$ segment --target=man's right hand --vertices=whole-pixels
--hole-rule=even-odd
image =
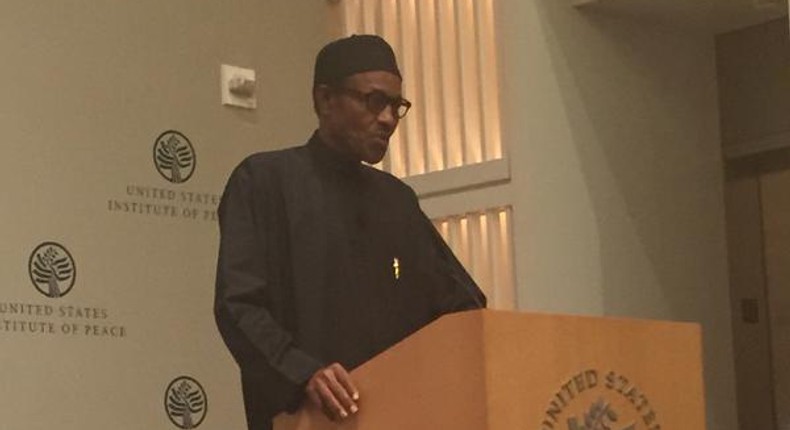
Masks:
[[[311,402],[322,410],[327,417],[334,421],[339,421],[358,411],[359,392],[354,385],[348,372],[338,363],[334,363],[317,371],[310,379],[306,387],[306,393]]]

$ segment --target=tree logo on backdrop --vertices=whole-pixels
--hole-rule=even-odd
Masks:
[[[168,417],[173,424],[179,428],[184,429],[190,429],[197,428],[205,418],[207,409],[207,397],[201,385],[193,378],[186,376],[180,376],[172,381],[168,386],[165,395],[165,407]]]
[[[192,145],[185,135],[177,131],[169,130],[160,135],[156,140],[153,152],[154,163],[157,170],[165,179],[172,183],[182,183],[187,181],[192,175],[195,169],[196,159],[196,155]]]
[[[44,242],[36,247],[29,257],[29,272],[31,280],[38,291],[51,298],[58,298],[64,296],[71,290],[74,285],[76,277],[76,266],[73,258],[65,247],[55,242]]]

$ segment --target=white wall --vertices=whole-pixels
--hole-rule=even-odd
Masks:
[[[719,142],[713,37],[596,12],[593,6],[579,11],[565,1],[513,0],[499,2],[499,17],[503,134],[512,158],[517,276],[521,308],[532,310],[697,321],[703,326],[709,429],[737,429],[726,258],[721,152]]]
[[[0,212],[0,303],[101,308],[108,316],[97,322],[125,326],[126,338],[105,338],[57,333],[37,335],[0,328],[0,359],[4,367],[1,394],[4,429],[173,429],[163,405],[166,385],[177,376],[190,375],[207,390],[209,408],[203,428],[236,430],[244,427],[237,368],[218,336],[212,313],[217,237],[216,222],[107,211],[109,200],[153,201],[126,196],[127,184],[219,195],[231,170],[247,153],[297,144],[308,138],[315,124],[310,97],[313,59],[326,37],[326,10],[320,2],[264,1],[149,0],[92,2],[75,0],[48,2],[7,0],[0,3],[0,146],[0,180],[3,203]],[[77,269],[76,285],[69,294],[56,300],[41,295],[31,284],[27,266],[29,254],[38,243],[52,240],[61,243],[73,254]],[[197,169],[188,183],[168,183],[155,171],[151,153],[157,135],[168,129],[180,130],[190,139],[197,153]],[[223,62],[257,69],[261,109],[245,111],[220,106],[219,67]],[[63,322],[92,323],[88,319],[2,314],[0,320],[34,320],[54,323],[57,329]],[[212,211],[215,204],[177,204]]]

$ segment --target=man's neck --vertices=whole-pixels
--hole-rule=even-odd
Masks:
[[[336,154],[341,158],[348,160],[348,162],[360,163],[360,161],[355,159],[347,152],[342,144],[337,137],[331,134],[327,129],[318,127],[317,134],[321,144]]]

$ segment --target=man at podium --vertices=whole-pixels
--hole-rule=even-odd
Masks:
[[[369,166],[383,160],[390,137],[412,104],[401,95],[402,78],[391,47],[379,36],[361,35],[337,40],[325,46],[316,57],[312,98],[319,126],[304,146],[250,155],[230,175],[219,209],[221,239],[216,284],[215,315],[220,332],[240,368],[249,430],[271,429],[271,418],[279,412],[296,410],[306,398],[321,408],[330,419],[340,420],[355,413],[364,404],[348,372],[445,313],[484,307],[485,297],[422,212],[414,192],[399,179]]]

